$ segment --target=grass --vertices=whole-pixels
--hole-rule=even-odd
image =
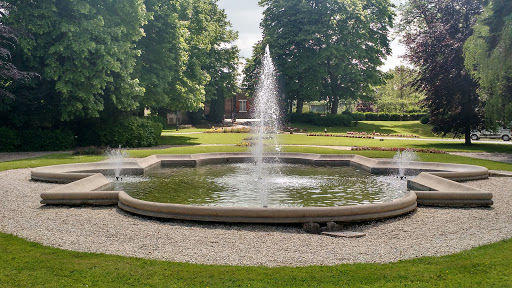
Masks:
[[[73,155],[69,152],[65,153],[56,153],[43,156],[20,160],[4,162],[0,162],[0,171],[23,168],[32,168],[51,165],[64,164],[75,163],[94,162],[104,160],[106,156],[96,155]]]
[[[426,257],[386,264],[350,264],[331,266],[287,267],[271,268],[188,264],[91,253],[75,252],[46,247],[0,232],[0,282],[2,287],[32,287],[36,286],[53,287],[242,287],[510,287],[512,283],[512,239],[476,248],[452,255],[440,257]]]
[[[162,287],[381,287],[512,287],[512,239],[443,257],[426,257],[386,264],[353,264],[330,266],[291,267],[269,268],[187,264],[100,254],[75,252],[42,246],[4,233],[0,233],[0,287],[30,287],[34,286],[55,287],[71,286],[90,287],[114,287],[137,286]],[[511,152],[512,146],[497,144],[475,144],[469,147],[458,143],[437,141],[377,140],[326,137],[310,137],[295,134],[281,136],[282,143],[308,145],[431,148],[449,151],[496,152]],[[223,134],[162,135],[162,144],[173,145],[191,145],[158,150],[129,150],[129,157],[143,157],[154,154],[185,154],[215,152],[246,152],[248,147],[226,146],[198,146],[198,144],[235,144],[241,142],[248,134]],[[75,156],[70,153],[58,153],[40,157],[0,163],[0,171],[11,169],[103,160],[105,156]],[[418,153],[422,161],[480,165],[493,170],[512,170],[511,164],[444,154],[432,154]],[[377,126],[376,133],[411,134],[410,130],[423,137],[428,134],[420,123],[367,123],[361,122],[357,128],[371,129]],[[369,157],[390,158],[395,152],[383,151],[346,151],[317,147],[285,146],[282,151],[324,154],[357,154]],[[308,130],[312,132],[324,132],[317,126],[318,131]],[[338,131],[328,131],[342,133],[342,129]]]
[[[327,128],[328,133],[346,133],[347,131],[358,132],[365,132],[369,133],[374,132],[384,134],[393,134],[414,135],[422,137],[435,138],[438,137],[431,132],[432,126],[427,124],[422,124],[418,121],[359,121],[356,127],[325,127],[311,125],[299,123],[294,123],[290,124],[291,127],[303,129],[307,130],[310,133],[323,133],[325,128]]]
[[[164,134],[183,133],[200,132],[204,132],[210,129],[206,128],[197,128],[193,127],[191,128],[180,128],[179,130],[173,129],[165,129],[161,132]]]

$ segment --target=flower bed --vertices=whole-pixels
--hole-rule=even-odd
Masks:
[[[351,135],[370,135],[377,136],[392,137],[411,138],[420,138],[420,137],[416,135],[398,134],[392,134],[378,133],[372,132],[374,133],[360,132],[355,132],[347,131],[346,134]]]
[[[362,135],[338,134],[331,134],[323,133],[325,134],[319,133],[310,133],[306,135],[309,136],[318,136],[337,137],[353,138],[366,139],[374,139],[374,136],[370,135]]]
[[[227,128],[223,127],[219,128],[213,127],[212,128],[204,132],[205,133],[250,133],[250,128],[245,127],[235,128]]]
[[[424,153],[443,154],[447,154],[447,152],[442,150],[432,149],[424,149],[406,148],[402,148],[382,147],[375,147],[359,146],[355,146],[351,148],[351,150],[356,151],[365,151],[369,150],[378,151],[402,151],[406,150],[414,152]]]

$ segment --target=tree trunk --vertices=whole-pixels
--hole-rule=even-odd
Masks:
[[[333,96],[332,98],[331,105],[331,109],[330,114],[337,114],[339,103],[339,98],[337,96]]]
[[[299,100],[298,98],[297,103],[296,113],[301,114],[302,114],[303,110],[304,100],[300,99]]]
[[[465,145],[472,145],[471,138],[471,130],[468,128],[466,128],[465,131]]]

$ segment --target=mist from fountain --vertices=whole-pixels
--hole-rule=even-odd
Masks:
[[[271,175],[275,175],[279,173],[276,169],[276,165],[266,165],[263,160],[264,152],[279,152],[277,137],[280,127],[280,122],[281,116],[276,71],[270,55],[269,46],[267,45],[263,56],[261,69],[255,94],[253,108],[253,118],[258,120],[254,124],[251,130],[252,138],[251,152],[255,162],[255,183],[261,197],[262,206],[266,208],[268,191],[266,181]]]
[[[411,150],[407,149],[402,151],[397,151],[393,158],[393,161],[398,169],[398,177],[401,179],[405,178],[407,174],[406,175],[406,170],[410,163],[414,161],[418,161],[420,159],[419,158],[415,152]]]
[[[108,159],[109,164],[110,162],[115,177],[117,181],[122,180],[121,173],[122,168],[122,164],[127,155],[126,151],[121,148],[121,146],[120,146],[116,149],[110,149],[106,152]]]

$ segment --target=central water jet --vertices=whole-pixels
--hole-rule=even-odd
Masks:
[[[277,81],[277,74],[270,55],[269,46],[267,45],[263,56],[261,69],[255,94],[253,116],[256,120],[251,130],[253,142],[251,146],[251,152],[255,162],[254,184],[261,198],[262,207],[267,207],[267,196],[269,192],[266,183],[270,175],[280,174],[275,165],[271,166],[263,162],[265,152],[279,152],[277,142],[277,138],[280,128],[280,121],[281,117]],[[277,161],[277,157],[273,161]]]

